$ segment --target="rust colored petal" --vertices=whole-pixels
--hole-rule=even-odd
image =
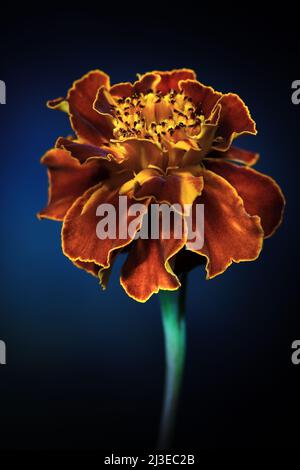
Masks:
[[[120,176],[118,181],[109,181],[89,189],[80,199],[79,197],[66,214],[62,230],[62,245],[64,254],[73,261],[92,262],[98,264],[102,267],[109,267],[112,254],[114,250],[126,246],[132,241],[132,236],[127,232],[128,225],[135,217],[127,214],[129,210],[119,213],[119,187],[122,181],[122,176]],[[116,231],[115,236],[109,238],[103,239],[98,238],[96,231],[97,225],[102,218],[96,213],[97,209],[101,204],[109,204],[115,208],[116,214]],[[128,198],[128,209],[135,201]],[[119,229],[121,225],[124,229],[120,236]]]
[[[156,143],[146,139],[128,138],[121,141],[116,141],[114,142],[120,144],[127,168],[129,168],[137,172],[148,167],[149,165],[156,166],[162,168],[165,162],[165,157],[163,153]]]
[[[215,91],[212,87],[206,86],[195,80],[185,80],[180,82],[179,87],[183,91],[185,95],[191,98],[198,111],[202,112],[206,119],[209,117],[213,109],[218,101],[221,97],[222,93]]]
[[[124,82],[113,85],[110,89],[110,94],[115,98],[122,98],[131,97],[133,93],[133,87],[132,83],[128,82]]]
[[[110,94],[114,97],[122,98],[131,97],[135,93],[139,94],[142,93],[146,93],[151,90],[155,89],[157,84],[160,80],[160,77],[154,72],[152,73],[148,73],[141,75],[139,79],[133,83],[133,84],[129,82],[125,82],[113,85],[110,90]]]
[[[92,262],[84,262],[77,260],[73,261],[72,261],[74,265],[81,269],[85,270],[87,273],[91,274],[96,277],[98,277],[99,270],[102,268],[98,265]]]
[[[157,176],[159,173],[157,169],[153,168],[147,168],[142,170],[136,174],[132,173],[133,177],[124,183],[121,187],[118,194],[123,195],[127,194],[131,196],[130,197],[134,196],[136,190],[140,189],[141,186],[147,181],[152,178]]]
[[[75,81],[68,94],[67,100],[69,104],[70,117],[72,126],[78,137],[88,143],[96,145],[101,145],[109,140],[112,135],[112,123],[104,116],[99,115],[93,108],[93,104],[96,98],[97,92],[101,86],[109,87],[109,77],[103,72],[95,70],[89,73],[79,80]]]
[[[90,144],[84,144],[77,141],[72,140],[60,137],[55,144],[57,148],[65,149],[70,152],[73,157],[78,159],[83,164],[87,159],[95,157],[104,159],[108,161],[112,159],[121,162],[123,158],[122,154],[115,149],[111,147],[102,146],[100,147]]]
[[[159,122],[166,119],[171,119],[173,114],[173,110],[172,110],[171,106],[164,101],[163,100],[161,101],[156,103],[154,108],[155,116],[156,121]]]
[[[139,93],[145,93],[148,91],[157,89],[157,85],[160,81],[160,79],[156,72],[150,72],[152,73],[147,73],[141,76],[133,85],[134,92]]]
[[[190,151],[191,146],[185,141],[178,141],[176,144],[166,141],[166,146],[168,149],[168,155],[167,168],[171,167],[176,168],[185,166],[184,162],[184,158],[186,154]]]
[[[176,239],[172,233],[170,239],[163,239],[161,234],[161,239],[138,239],[132,247],[123,266],[120,282],[128,295],[139,302],[146,302],[152,295],[160,290],[176,290],[181,286],[178,278],[174,273],[170,264],[170,260],[184,245],[186,240],[184,235],[181,239]]]
[[[248,261],[255,260],[258,256],[262,248],[263,238],[264,235],[259,216],[250,216],[246,211],[244,207],[243,202],[236,191],[225,179],[210,171],[204,169],[203,173],[204,181],[204,188],[201,196],[196,199],[195,203],[204,204],[204,244],[202,250],[191,250],[207,257],[206,271],[208,280],[222,273],[234,262]],[[188,242],[187,244],[188,249],[190,249]]]
[[[51,109],[58,110],[68,113],[69,111],[69,106],[68,101],[64,98],[62,97],[51,100],[50,99],[47,103],[47,107]]]
[[[216,133],[218,140],[213,147],[214,149],[223,151],[228,150],[231,145],[233,140],[237,137],[244,134],[250,134],[255,135],[257,132],[255,123],[251,117],[249,110],[245,104],[238,95],[231,93],[221,96],[216,106],[221,106],[221,109],[218,124],[218,129]]]
[[[72,157],[68,151],[56,148],[48,151],[40,162],[48,167],[49,187],[48,206],[38,214],[38,218],[46,218],[61,221],[70,207],[76,199],[80,196],[90,187],[94,185],[105,177],[105,172],[101,166],[100,162],[94,161],[81,165],[78,160]]]
[[[243,163],[250,166],[255,165],[259,158],[259,154],[255,152],[250,151],[231,146],[228,150],[224,152],[218,151],[213,151],[209,153],[207,157],[210,158],[216,158],[235,161],[236,162]]]
[[[112,119],[115,115],[115,108],[117,107],[117,103],[115,99],[111,94],[106,87],[100,87],[97,92],[93,103],[92,103],[94,111],[98,113],[98,117],[101,116],[101,119],[105,119],[112,123]]]
[[[258,215],[261,219],[261,224],[264,231],[265,237],[271,236],[281,223],[283,216],[285,201],[284,197],[280,188],[274,180],[268,176],[258,172],[251,168],[243,167],[219,160],[206,160],[205,165],[208,169],[216,173],[226,179],[236,190],[243,201],[246,211],[251,215]]]
[[[194,71],[190,69],[177,69],[170,71],[154,71],[153,73],[160,76],[160,80],[156,87],[156,91],[160,91],[164,94],[168,93],[171,90],[179,91],[179,83],[181,80],[196,79],[196,75]]]
[[[113,252],[110,261],[110,265],[107,267],[101,267],[98,272],[98,276],[99,282],[100,285],[103,290],[106,290],[109,281],[113,266],[115,260],[117,256],[119,251],[121,251],[121,249]]]
[[[141,185],[137,185],[134,193],[134,197],[139,200],[152,196],[157,203],[180,204],[182,213],[184,210],[184,205],[193,203],[197,196],[201,194],[203,187],[203,180],[202,176],[195,176],[186,170],[174,170],[166,176],[157,172],[156,175],[152,175],[144,181]]]

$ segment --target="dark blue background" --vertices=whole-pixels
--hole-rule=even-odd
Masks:
[[[137,72],[184,67],[195,68],[200,80],[223,92],[236,91],[249,106],[259,129],[258,137],[241,139],[239,144],[262,153],[257,169],[274,177],[282,187],[287,199],[287,208],[283,225],[273,238],[268,240],[258,261],[234,265],[222,276],[206,283],[203,267],[190,274],[187,308],[188,340],[187,364],[176,437],[177,448],[284,447],[299,446],[299,367],[291,365],[291,342],[300,337],[298,272],[299,268],[299,130],[300,108],[291,104],[291,81],[300,78],[296,41],[296,22],[286,14],[266,16],[254,8],[251,15],[194,10],[182,4],[163,11],[159,5],[145,4],[146,12],[123,5],[124,12],[112,4],[111,10],[54,7],[44,12],[29,8],[6,14],[1,18],[0,77],[7,85],[7,104],[0,107],[1,159],[1,295],[0,338],[6,341],[8,366],[0,368],[0,448],[107,448],[117,450],[128,448],[148,449],[155,445],[162,395],[164,364],[163,342],[158,301],[154,297],[143,306],[126,297],[118,281],[118,262],[107,292],[101,292],[95,279],[75,267],[60,252],[60,223],[36,220],[35,214],[47,201],[47,179],[45,169],[39,165],[39,157],[53,145],[57,137],[71,132],[66,115],[45,108],[45,100],[64,95],[73,81],[91,69],[100,68],[110,74],[113,83],[134,79]]]

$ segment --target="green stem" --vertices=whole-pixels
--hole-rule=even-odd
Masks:
[[[159,293],[165,342],[166,365],[164,397],[158,446],[159,449],[167,449],[171,447],[174,432],[177,409],[181,386],[185,359],[186,337],[186,333],[184,311],[186,280],[186,276],[181,279],[182,287],[177,291],[162,291]]]

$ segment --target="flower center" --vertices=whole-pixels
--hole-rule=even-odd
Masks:
[[[118,105],[115,110],[114,129],[114,137],[121,140],[130,137],[135,137],[149,139],[159,143],[163,145],[165,140],[176,141],[190,138],[199,134],[201,130],[201,125],[205,119],[201,110],[196,108],[191,98],[182,93],[172,90],[164,96],[159,92],[153,92],[153,90],[149,90],[145,93],[135,93],[131,97],[121,98],[117,100]]]

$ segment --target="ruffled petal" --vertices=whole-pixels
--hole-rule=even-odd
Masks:
[[[218,151],[214,151],[210,152],[207,156],[209,158],[216,158],[235,161],[241,163],[243,163],[250,166],[255,165],[259,158],[259,154],[257,153],[231,146],[228,150],[224,152]]]
[[[157,88],[157,84],[161,81],[158,75],[154,72],[152,73],[147,73],[143,75],[133,84],[133,88],[135,93],[146,93],[151,91],[149,90],[154,90]]]
[[[251,117],[249,110],[245,104],[238,95],[230,93],[221,97],[216,106],[220,106],[221,108],[218,123],[218,128],[216,134],[216,140],[213,146],[214,149],[224,151],[228,150],[231,145],[233,140],[237,137],[244,134],[250,134],[255,135],[257,132],[255,123]]]
[[[133,84],[129,82],[125,82],[113,85],[110,89],[110,94],[115,98],[121,98],[131,97],[134,93],[138,94],[143,93],[145,94],[155,89],[157,84],[160,80],[160,77],[154,72],[152,73],[148,73],[141,75],[139,79],[133,83]]]
[[[282,222],[285,203],[284,197],[280,188],[274,180],[268,176],[258,172],[251,168],[243,167],[219,160],[205,160],[205,166],[210,170],[226,179],[236,190],[243,201],[246,211],[251,215],[258,215],[261,219],[261,224],[264,231],[265,237],[271,236]]]
[[[128,214],[128,210],[135,201],[127,197],[127,210],[119,210],[119,188],[124,180],[123,176],[119,174],[119,177],[89,189],[82,197],[77,199],[66,215],[62,230],[62,246],[64,254],[73,261],[93,262],[103,267],[109,267],[111,258],[113,251],[119,248],[124,247],[130,243],[134,237],[134,234],[128,232],[128,225],[137,217]],[[107,238],[103,239],[98,238],[97,233],[97,224],[107,216],[97,215],[97,208],[103,204],[108,204],[115,209],[115,220],[111,219],[111,227],[116,230]],[[146,208],[147,201],[143,202]]]
[[[110,94],[114,97],[121,98],[131,97],[135,93],[137,94],[150,92],[150,90],[154,90],[156,88],[156,84],[160,81],[160,77],[155,73],[147,73],[142,75],[141,75],[139,79],[133,83],[133,84],[129,82],[125,82],[113,85],[110,90]]]
[[[168,142],[170,141],[166,140],[165,145],[168,150],[167,164],[167,168],[176,168],[185,166],[183,160],[186,154],[191,148],[191,144],[190,146],[189,142],[183,141],[179,141],[174,144],[173,142]]]
[[[147,168],[142,170],[136,174],[133,173],[133,178],[130,179],[123,184],[120,189],[119,194],[122,195],[128,194],[130,197],[134,197],[136,190],[140,189],[141,186],[147,181],[152,178],[157,176],[159,173],[157,169],[151,168]]]
[[[160,77],[160,81],[156,86],[155,91],[159,91],[163,94],[167,94],[171,90],[179,91],[179,83],[181,80],[196,79],[196,75],[194,71],[190,69],[184,69],[180,69],[169,71],[163,72],[165,71],[156,71],[152,72]]]
[[[138,172],[146,168],[150,165],[162,168],[165,163],[166,157],[156,143],[146,139],[130,138],[118,141],[115,141],[115,143],[120,145],[120,151],[123,155],[126,161],[126,165],[128,169],[132,169],[133,171]]]
[[[201,196],[197,198],[194,204],[204,204],[204,244],[201,250],[193,250],[187,241],[187,248],[207,257],[206,271],[208,280],[222,273],[234,262],[248,261],[255,260],[258,256],[262,248],[263,238],[263,230],[258,216],[250,216],[245,210],[242,199],[239,196],[236,191],[225,179],[210,171],[204,169],[203,173],[204,181],[204,188]],[[193,225],[196,220],[193,216]],[[192,229],[196,230],[195,225]]]
[[[88,143],[96,145],[101,145],[109,141],[112,136],[112,124],[107,117],[99,115],[93,108],[93,104],[96,98],[97,92],[100,87],[109,87],[109,77],[103,72],[97,70],[89,73],[79,80],[74,82],[74,83],[68,94],[67,100],[69,104],[69,110],[72,127],[79,138]]]
[[[203,114],[206,119],[209,117],[216,104],[221,97],[222,93],[215,91],[212,87],[206,86],[195,80],[184,80],[179,83],[180,90],[184,92],[185,95],[191,98],[194,105],[196,106],[197,112]]]
[[[102,167],[100,161],[94,161],[88,162],[82,165],[65,150],[56,148],[48,151],[40,162],[48,167],[49,187],[48,204],[46,208],[39,212],[38,217],[51,219],[61,221],[68,210],[77,198],[83,194],[86,190],[106,177],[106,171]]]
[[[130,82],[126,82],[113,85],[110,90],[111,95],[115,97],[122,98],[131,97],[135,93],[147,93],[151,91],[159,92],[159,91],[165,94],[172,90],[180,91],[179,90],[178,84],[180,80],[195,79],[196,77],[195,72],[189,69],[182,69],[165,72],[161,71],[155,71],[140,75],[138,80],[132,84]]]
[[[47,107],[51,109],[58,110],[62,111],[63,112],[69,113],[69,105],[68,101],[64,98],[62,97],[60,97],[55,99],[47,101]]]
[[[195,176],[187,170],[181,169],[170,171],[168,175],[161,174],[157,171],[142,180],[141,175],[137,175],[136,180],[136,184],[134,192],[134,199],[141,200],[150,197],[154,198],[157,203],[166,203],[172,205],[180,205],[180,211],[184,213],[184,205],[192,204],[196,198],[201,194],[203,187],[203,180],[202,176]],[[150,170],[144,170],[144,172]]]
[[[127,294],[134,299],[140,302],[146,302],[152,295],[160,290],[177,290],[180,286],[180,281],[173,271],[170,262],[171,258],[183,247],[186,241],[185,235],[180,239],[176,239],[171,231],[170,239],[163,239],[161,231],[160,239],[138,239],[132,247],[123,266],[120,282]]]
[[[112,257],[111,262],[109,267],[102,267],[97,264],[93,262],[85,262],[78,260],[72,261],[73,264],[77,267],[98,278],[99,279],[99,283],[103,290],[104,290],[108,287],[107,286],[113,266],[114,260],[116,256],[112,254]]]
[[[115,110],[117,107],[117,103],[115,99],[108,90],[108,89],[104,87],[100,87],[97,92],[93,104],[92,102],[93,108],[103,119],[108,119],[112,124],[112,119],[115,115]]]
[[[98,265],[92,262],[84,262],[77,260],[76,261],[72,261],[75,266],[86,271],[88,273],[96,277],[98,277],[99,270],[102,268]]]
[[[112,270],[115,259],[118,253],[118,250],[117,250],[113,252],[113,253],[110,260],[110,265],[107,267],[101,267],[98,272],[98,276],[99,282],[100,285],[103,290],[106,290],[109,280]]]
[[[110,147],[103,146],[99,147],[91,144],[83,144],[77,141],[67,139],[60,137],[56,143],[56,147],[69,151],[73,157],[78,159],[83,164],[87,159],[92,158],[101,158],[109,161],[112,159],[118,162],[123,161],[123,155],[114,148]]]
[[[122,82],[124,83],[120,83],[113,85],[110,89],[110,94],[115,98],[122,98],[131,97],[133,93],[133,87],[132,83],[128,82]]]

